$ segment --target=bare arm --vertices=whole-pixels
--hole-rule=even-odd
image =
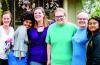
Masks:
[[[51,65],[51,45],[49,44],[47,44],[47,65]]]

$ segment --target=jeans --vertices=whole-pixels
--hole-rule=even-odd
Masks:
[[[41,63],[32,61],[31,60],[30,65],[46,65],[45,61],[44,63]]]

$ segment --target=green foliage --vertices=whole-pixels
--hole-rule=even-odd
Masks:
[[[90,14],[91,17],[98,16],[100,16],[100,1],[98,2],[98,1],[93,4],[94,5],[94,9],[93,7],[92,10]]]
[[[14,2],[16,2],[15,6],[16,4],[15,8],[16,8],[15,14],[16,12],[15,16],[16,20],[20,21],[20,17],[23,11],[23,10],[20,6],[19,8],[18,1],[17,0]]]
[[[2,2],[1,2],[3,6],[3,8],[2,6],[3,11],[9,10],[9,2],[11,1],[7,0],[2,0]]]
[[[9,10],[9,0],[5,0],[5,2],[7,6],[7,10]]]
[[[2,11],[3,11],[0,7],[0,17],[2,15]]]
[[[100,16],[100,0],[80,0],[82,1],[83,9],[84,10],[90,14],[90,17],[96,16]]]

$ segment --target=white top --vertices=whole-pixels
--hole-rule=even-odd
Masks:
[[[9,34],[7,34],[3,27],[4,26],[0,26],[0,59],[7,59],[7,53],[5,53],[5,48],[7,48],[10,42],[11,44],[11,41],[13,45],[14,39],[14,30],[11,26],[10,29],[10,30]]]

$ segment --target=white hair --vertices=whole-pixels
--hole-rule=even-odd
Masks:
[[[77,15],[77,19],[78,18],[81,16],[85,17],[85,18],[89,19],[89,14],[85,12],[81,12]]]

